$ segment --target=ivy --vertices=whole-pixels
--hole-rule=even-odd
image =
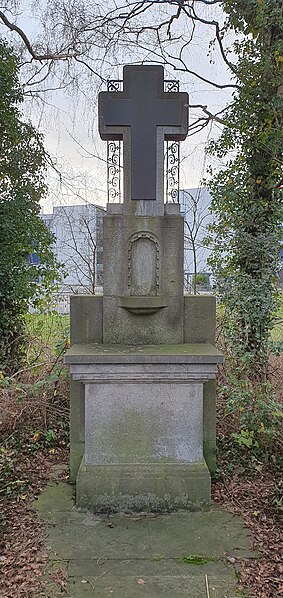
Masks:
[[[227,14],[226,30],[231,28],[242,40],[235,43],[233,49],[237,57],[235,71],[239,88],[235,93],[232,104],[226,111],[223,120],[227,123],[219,140],[210,144],[209,153],[226,161],[225,167],[211,178],[212,207],[215,217],[210,229],[210,239],[215,244],[211,263],[216,279],[219,295],[225,307],[225,330],[234,359],[242,375],[259,380],[265,379],[270,332],[273,326],[277,305],[277,282],[278,260],[283,218],[283,192],[280,188],[283,177],[283,0],[228,0],[222,4]]]

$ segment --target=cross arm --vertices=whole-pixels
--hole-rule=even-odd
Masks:
[[[118,126],[112,126],[106,123],[107,108],[108,101],[114,100],[114,101],[120,97],[122,100],[123,96],[123,92],[100,92],[98,96],[99,131],[100,136],[102,140],[123,140],[123,132],[117,131]]]

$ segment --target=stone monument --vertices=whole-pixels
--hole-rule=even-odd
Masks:
[[[124,140],[124,192],[123,203],[108,203],[103,228],[104,296],[75,296],[71,298],[71,347],[65,358],[71,372],[71,480],[76,483],[77,505],[103,511],[128,509],[139,510],[205,509],[210,503],[210,474],[215,469],[215,377],[217,365],[223,358],[213,345],[215,325],[215,301],[213,297],[183,296],[183,223],[178,204],[164,203],[164,140],[184,140],[188,130],[188,97],[186,93],[164,92],[164,74],[162,66],[124,66],[124,89],[120,92],[100,92],[99,97],[99,131],[103,140]]]

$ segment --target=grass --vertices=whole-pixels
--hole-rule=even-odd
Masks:
[[[56,344],[69,336],[70,332],[70,318],[69,314],[65,314],[61,315],[54,311],[50,312],[38,314],[36,313],[26,315],[26,322],[27,330],[30,336],[34,337],[50,348],[55,348]]]
[[[210,557],[205,557],[200,555],[196,555],[190,554],[190,555],[182,557],[176,559],[177,561],[185,564],[196,565],[203,565],[213,561],[218,560],[217,559]]]

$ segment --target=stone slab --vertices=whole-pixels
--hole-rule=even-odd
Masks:
[[[117,203],[113,202],[113,203],[108,202],[106,206],[106,213],[109,215],[119,215],[123,214],[123,204],[121,203]]]
[[[102,342],[102,317],[103,299],[102,295],[88,295],[72,295],[70,299],[70,338],[71,344],[78,343],[83,343]]]
[[[217,360],[223,357],[213,346],[204,345],[201,353],[198,346],[159,346],[141,347],[94,345],[90,347],[73,346],[68,355],[73,379],[83,381],[85,385],[85,455],[77,476],[77,503],[81,506],[90,506],[96,509],[116,510],[126,506],[137,509],[170,510],[180,508],[195,509],[208,507],[210,499],[210,474],[203,461],[203,382],[215,377]]]
[[[104,218],[103,233],[103,241],[104,263],[108,265],[104,272],[103,321],[103,343],[131,343],[135,344],[182,343],[183,339],[183,217],[177,215],[159,216],[142,215],[138,216],[114,215],[107,214]],[[129,311],[126,306],[122,307],[120,298],[141,296],[159,297],[164,306],[150,315]]]
[[[75,483],[78,470],[84,453],[85,439],[85,409],[84,386],[80,380],[71,379],[70,382],[70,479],[72,483]]]
[[[207,343],[165,345],[144,345],[98,344],[91,343],[89,344],[74,344],[66,353],[65,358],[65,363],[71,364],[80,363],[144,363],[148,362],[173,364],[180,363],[192,363],[214,364],[223,362],[223,354],[212,345]]]
[[[102,315],[103,301],[102,296],[94,295],[73,295],[70,299],[70,337],[71,343],[79,343],[102,342]],[[84,451],[84,385],[79,381],[71,380],[70,385],[70,479],[74,484],[78,471]]]
[[[203,403],[202,399],[203,385],[199,383],[181,384],[153,383],[149,384],[139,383],[116,383],[111,382],[103,384],[86,384],[85,391],[85,464],[146,463],[150,464],[170,461],[184,463],[201,461],[203,456]]]
[[[204,573],[200,573],[196,576],[184,575],[175,576],[174,574],[150,575],[145,567],[141,567],[139,573],[146,578],[145,584],[141,586],[137,585],[140,578],[138,575],[125,577],[111,577],[108,570],[106,580],[99,580],[95,577],[88,577],[88,580],[76,579],[70,578],[70,592],[69,596],[72,598],[91,598],[96,597],[101,598],[114,595],[120,598],[137,598],[142,595],[147,598],[178,598],[186,596],[186,598],[205,598],[205,582]],[[210,585],[210,598],[235,598],[232,593],[234,584],[228,577],[224,579],[221,575],[209,577]],[[167,564],[167,571],[170,570],[170,564]]]
[[[215,378],[216,372],[216,365],[213,363],[167,363],[153,362],[148,356],[145,363],[99,363],[78,363],[70,364],[71,375],[74,380],[80,380],[86,383],[100,384],[109,383],[117,384],[120,383],[142,383],[146,385],[160,383],[165,383],[169,384],[176,383],[183,384],[194,383],[195,381],[204,382],[207,380]],[[146,388],[144,392],[149,392]]]
[[[157,345],[161,343],[171,344],[183,342],[183,302],[182,297],[176,296],[166,296],[165,294],[160,297],[160,302],[167,304],[151,314],[131,313],[133,311],[121,306],[121,298],[124,299],[124,295],[117,296],[104,296],[103,305],[103,339],[106,344],[118,344],[122,343],[127,344],[132,343],[138,345],[147,344],[151,342]],[[142,306],[146,306],[146,302],[143,302]]]
[[[209,380],[204,383],[203,394],[203,454],[212,477],[214,477],[216,470],[216,380]]]
[[[208,295],[184,295],[184,343],[214,343],[215,339],[216,313],[216,301],[214,296]]]
[[[168,512],[185,509],[190,511],[208,509],[210,504],[210,477],[208,469],[204,461],[197,463],[130,464],[124,463],[120,464],[100,465],[86,464],[82,461],[77,477],[76,494],[76,501],[78,506],[91,508],[98,512],[116,512],[121,510],[130,509],[136,512],[143,511]]]
[[[103,220],[103,252],[104,262],[108,264],[104,274],[104,297],[132,294],[129,277],[131,277],[136,263],[132,254],[136,243],[149,241],[148,245],[153,248],[156,259],[156,271],[155,276],[156,294],[171,296],[183,296],[183,238],[184,222],[181,216],[172,215],[160,217],[156,216],[132,216],[106,215]],[[142,265],[147,269],[147,264],[143,261]]]
[[[165,203],[164,207],[165,215],[179,215],[180,213],[180,205],[179,203],[167,202],[169,203]]]
[[[141,513],[137,515],[129,513],[103,516],[77,510],[74,506],[71,487],[61,482],[47,486],[33,505],[48,525],[46,543],[49,549],[50,577],[45,594],[46,598],[54,598],[61,595],[61,588],[55,585],[51,578],[54,571],[61,569],[65,571],[67,576],[67,593],[72,598],[87,598],[111,596],[118,598],[138,598],[141,594],[149,598],[206,598],[205,575],[207,576],[211,598],[233,598],[238,595],[236,589],[237,581],[233,566],[227,561],[227,557],[255,559],[257,555],[251,551],[251,537],[240,518],[228,512],[213,508],[207,512],[192,513],[182,512],[163,515]],[[188,555],[200,555],[207,558],[207,562],[202,565],[188,564],[182,560]],[[145,581],[142,585],[137,584],[138,579]]]

